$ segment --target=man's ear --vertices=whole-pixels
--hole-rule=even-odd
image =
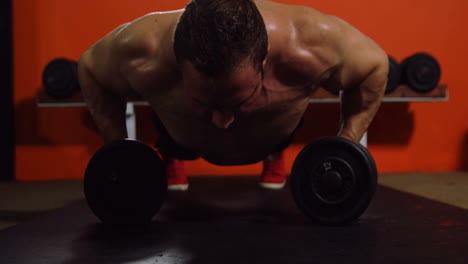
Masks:
[[[263,61],[262,64],[262,68],[265,68],[266,64],[266,62],[268,55],[270,52],[270,44],[268,44],[267,51],[267,55]]]

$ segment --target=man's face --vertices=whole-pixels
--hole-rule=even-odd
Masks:
[[[267,96],[264,89],[262,74],[256,70],[252,64],[246,64],[237,68],[228,74],[218,78],[208,78],[194,68],[192,64],[185,62],[182,68],[184,81],[184,86],[187,87],[188,95],[192,103],[195,112],[210,119],[212,124],[218,128],[222,129],[226,129],[238,118],[260,109],[267,104]]]

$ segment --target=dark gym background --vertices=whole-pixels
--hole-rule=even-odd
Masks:
[[[0,129],[1,133],[0,140],[0,180],[10,180],[14,179],[14,145],[15,141],[14,126],[13,86],[13,74],[12,69],[13,65],[12,60],[13,56],[12,35],[12,0],[5,0],[0,2],[0,39],[3,41],[0,41],[0,93]]]

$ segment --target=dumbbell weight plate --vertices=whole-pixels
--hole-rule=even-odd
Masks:
[[[377,171],[375,163],[371,156],[365,148],[345,139],[338,137],[325,137],[313,142],[305,147],[297,157],[291,175],[291,189],[295,202],[301,210],[315,222],[329,225],[349,223],[359,217],[369,205],[375,191],[377,182]]]
[[[146,144],[132,140],[118,140],[105,145],[94,154],[86,169],[84,180],[84,191],[86,199],[90,208],[98,218],[107,224],[120,225],[132,225],[149,223],[154,215],[158,212],[164,201],[167,193],[167,180],[163,163],[154,150]]]
[[[441,70],[440,66],[438,62],[434,57],[429,54],[425,53],[417,53],[402,61],[401,65],[402,69],[402,81],[410,86],[414,91],[422,93],[426,93],[431,91],[436,88],[439,82],[441,74]]]
[[[49,62],[43,70],[42,79],[43,84],[46,94],[56,99],[62,99],[70,97],[74,95],[79,89],[79,84],[77,74],[77,62],[75,61],[63,58],[57,58]]]

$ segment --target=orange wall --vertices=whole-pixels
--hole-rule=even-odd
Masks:
[[[285,3],[309,5],[323,12],[342,17],[375,40],[389,53],[399,59],[418,51],[428,51],[438,58],[443,69],[442,82],[448,84],[450,92],[449,102],[425,103],[389,103],[384,105],[369,131],[370,150],[374,156],[381,172],[468,170],[468,131],[467,110],[465,101],[468,96],[468,75],[464,72],[468,57],[466,29],[468,25],[468,2],[461,0],[441,1],[429,0],[398,0],[390,1],[356,0],[313,1],[299,0],[280,0]],[[148,0],[131,1],[127,0],[86,0],[74,1],[52,0],[14,0],[14,70],[17,142],[16,162],[17,178],[21,180],[38,180],[62,178],[81,178],[88,159],[101,144],[100,137],[96,134],[88,113],[81,108],[38,108],[35,104],[35,94],[41,88],[41,71],[49,60],[61,56],[77,59],[89,46],[120,23],[126,22],[152,11],[162,11],[183,8],[185,0],[160,1]],[[305,143],[320,135],[335,134],[338,117],[338,105],[312,105],[306,114],[306,125],[299,133],[294,145],[288,150],[286,156],[290,167],[296,155]],[[193,174],[253,174],[261,171],[260,164],[235,167],[217,167],[200,160],[187,163],[188,173]],[[147,108],[138,108],[138,137],[150,144],[156,137],[154,128],[149,124],[150,113]],[[317,116],[328,111],[328,117]]]

